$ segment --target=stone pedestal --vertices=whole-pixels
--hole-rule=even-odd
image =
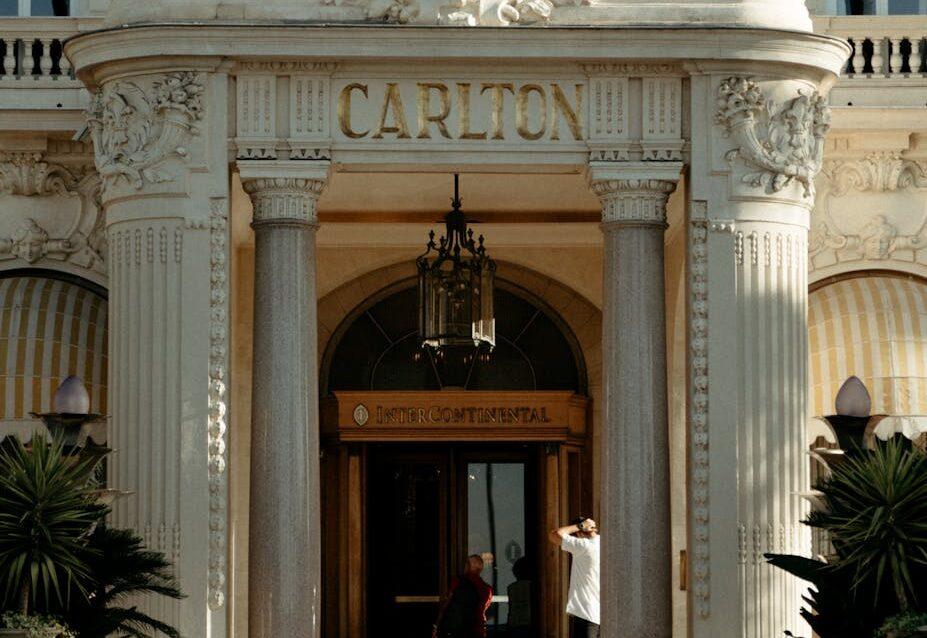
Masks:
[[[678,162],[626,163],[593,163],[590,167],[591,187],[603,203],[604,262],[603,361],[605,382],[602,445],[602,628],[604,636],[635,636],[645,638],[671,638],[672,614],[668,423],[667,419],[664,266],[664,233],[666,226],[666,203],[683,167]]]
[[[239,162],[242,182],[252,200],[255,237],[254,319],[249,566],[249,634],[250,638],[319,637],[321,617],[321,542],[319,476],[319,429],[315,265],[316,202],[327,182],[328,162]]]

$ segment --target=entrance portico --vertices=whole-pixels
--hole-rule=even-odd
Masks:
[[[226,407],[228,250],[226,224],[237,199],[235,172],[252,204],[255,250],[250,465],[249,635],[253,638],[340,634],[322,626],[319,453],[315,230],[326,202],[348,196],[340,185],[393,174],[414,193],[433,174],[512,175],[512,184],[540,183],[547,177],[586,184],[601,203],[604,255],[602,397],[597,469],[603,538],[603,636],[670,637],[672,630],[672,575],[679,562],[670,547],[671,489],[688,489],[688,620],[692,636],[761,636],[781,631],[798,614],[798,586],[762,565],[763,551],[802,551],[801,509],[793,494],[804,481],[806,248],[811,178],[819,167],[828,114],[820,98],[847,54],[843,44],[808,34],[747,28],[723,30],[615,27],[499,31],[410,27],[350,27],[270,24],[248,30],[220,24],[140,26],[84,35],[66,45],[80,77],[99,90],[94,131],[109,233],[133,246],[159,234],[165,218],[184,240],[178,258],[118,260],[111,277],[111,324],[132,324],[165,289],[146,273],[166,271],[167,285],[185,301],[171,311],[210,329],[162,359],[191,380],[203,376],[203,397],[189,388],[190,424],[207,421],[209,438],[177,432],[189,449],[182,468],[191,477],[180,499],[185,577],[191,599],[208,601],[209,613],[182,615],[181,631],[187,635],[221,635],[228,590]],[[670,486],[665,280],[664,235],[669,197],[683,210],[688,307],[670,320],[688,325],[686,386],[669,390],[686,395],[689,476],[687,485]],[[151,391],[116,369],[112,381],[115,397]],[[157,345],[120,365],[144,371],[162,356]],[[131,428],[129,408],[114,401],[113,427]],[[155,50],[173,52],[169,68],[150,63]],[[191,264],[188,278],[169,279],[173,263]],[[115,478],[141,471],[115,457]],[[401,200],[377,206],[402,221]],[[157,492],[168,477],[153,477],[143,487]],[[196,523],[204,503],[213,516],[207,526]],[[502,207],[513,196],[500,191]]]

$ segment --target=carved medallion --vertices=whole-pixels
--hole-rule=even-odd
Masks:
[[[364,426],[368,422],[369,418],[369,413],[366,407],[362,404],[358,404],[354,409],[353,414],[353,418],[355,422],[358,426]]]

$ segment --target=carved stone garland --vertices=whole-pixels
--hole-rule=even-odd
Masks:
[[[830,126],[830,117],[825,98],[816,91],[799,91],[799,96],[782,105],[768,101],[758,83],[746,78],[732,77],[723,81],[718,89],[716,122],[725,128],[726,135],[734,140],[737,146],[725,155],[730,163],[740,158],[751,170],[741,178],[744,183],[764,190],[768,194],[777,193],[797,182],[803,186],[803,197],[810,199],[814,197],[814,178],[822,166],[825,138]]]
[[[692,431],[692,451],[693,551],[693,587],[696,609],[700,617],[708,617],[710,612],[709,479],[709,437],[708,296],[708,221],[700,220],[690,223],[690,254],[689,271],[690,321],[689,328],[690,348],[689,358],[691,391],[690,416]]]
[[[185,71],[170,73],[155,81],[147,91],[134,82],[120,80],[107,84],[95,94],[88,115],[93,140],[97,167],[106,189],[125,181],[137,191],[147,182],[152,183],[172,181],[175,177],[162,166],[171,157],[186,157],[189,151],[185,146],[189,137],[200,134],[196,123],[204,116],[202,95],[204,91],[203,79],[199,73]]]
[[[210,342],[207,437],[208,441],[209,521],[208,605],[210,609],[215,610],[223,607],[225,600],[226,566],[226,482],[227,384],[228,348],[228,284],[226,199],[218,198],[212,201],[209,221],[210,241]]]

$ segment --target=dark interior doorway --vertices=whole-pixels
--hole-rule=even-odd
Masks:
[[[527,445],[474,448],[452,445],[438,446],[382,445],[370,448],[367,482],[367,513],[369,525],[367,600],[368,604],[367,638],[430,637],[440,598],[453,576],[461,572],[468,554],[481,554],[485,561],[482,578],[494,588],[494,600],[487,614],[489,637],[536,636],[537,585],[534,581],[538,520],[538,491],[535,447]]]

